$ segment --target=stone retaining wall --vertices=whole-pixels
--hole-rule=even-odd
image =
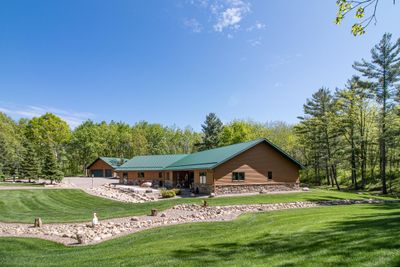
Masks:
[[[214,193],[218,195],[231,194],[252,193],[267,192],[292,191],[299,190],[300,188],[298,183],[289,183],[285,184],[249,184],[219,185],[215,185],[215,189]]]

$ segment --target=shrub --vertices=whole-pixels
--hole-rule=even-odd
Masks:
[[[171,198],[176,196],[175,191],[173,190],[162,190],[161,193],[162,197],[165,198]]]
[[[177,188],[175,188],[171,190],[174,191],[175,195],[181,195],[181,191],[182,193],[181,189]]]

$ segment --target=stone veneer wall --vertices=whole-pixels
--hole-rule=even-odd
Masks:
[[[300,188],[298,183],[288,183],[286,184],[251,184],[219,185],[215,185],[215,193],[218,195],[231,194],[250,193],[269,192],[290,191],[299,190]]]
[[[204,184],[196,184],[198,183],[194,184],[194,189],[199,188],[199,193],[204,194],[209,194],[213,192],[213,187],[212,185]]]

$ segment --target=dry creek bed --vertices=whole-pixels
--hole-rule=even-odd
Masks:
[[[99,224],[94,227],[89,223],[76,223],[46,224],[46,222],[40,227],[33,227],[33,224],[4,223],[0,222],[0,236],[35,237],[55,241],[67,245],[85,245],[98,243],[106,240],[152,228],[170,225],[194,222],[201,222],[224,221],[233,220],[243,213],[273,211],[277,210],[301,208],[307,208],[337,205],[366,204],[380,204],[384,201],[369,199],[367,200],[340,200],[313,202],[299,202],[268,204],[241,205],[219,206],[212,206],[204,207],[200,205],[192,204],[181,204],[173,207],[162,212],[158,212],[158,216],[139,216],[119,218],[106,220],[100,220]],[[101,219],[101,214],[97,215]],[[80,242],[77,241],[79,236]]]

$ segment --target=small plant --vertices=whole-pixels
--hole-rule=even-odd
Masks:
[[[180,190],[182,189],[176,188],[171,189],[175,192],[175,195],[181,195],[182,191]]]
[[[171,198],[176,196],[176,194],[174,190],[161,190],[161,194],[162,198]]]

